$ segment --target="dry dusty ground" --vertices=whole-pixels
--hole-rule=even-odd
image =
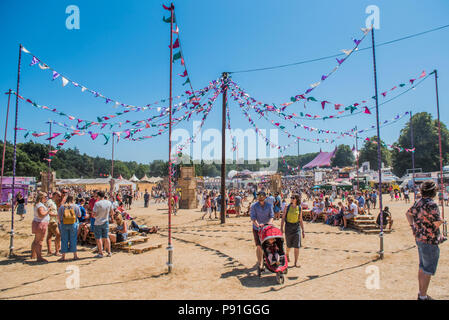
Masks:
[[[306,237],[300,250],[300,268],[290,268],[284,284],[277,286],[274,273],[264,273],[262,278],[257,277],[255,266],[255,251],[249,217],[229,218],[224,226],[217,220],[201,220],[200,210],[181,210],[173,219],[174,270],[171,274],[166,274],[167,250],[167,211],[164,205],[151,203],[150,208],[144,209],[142,202],[137,202],[131,212],[139,224],[156,225],[162,228],[159,234],[151,236],[151,242],[164,244],[161,248],[137,255],[117,251],[111,258],[95,259],[91,247],[79,247],[80,261],[56,262],[57,257],[46,257],[50,263],[40,264],[30,260],[32,207],[28,206],[25,221],[16,221],[16,235],[14,245],[17,258],[8,260],[10,217],[8,212],[0,212],[0,299],[318,299],[322,300],[335,299],[416,299],[417,290],[418,253],[404,213],[408,206],[403,203],[392,203],[388,200],[384,201],[389,206],[395,221],[394,232],[385,236],[385,258],[378,261],[379,235],[366,235],[351,231],[344,231],[322,224],[305,224]],[[438,270],[431,283],[429,293],[435,299],[449,299],[449,247],[447,242],[442,245]],[[80,288],[68,290],[66,268],[75,265],[80,269]],[[377,266],[380,274],[380,289],[367,289],[366,280],[370,275],[368,266]],[[279,220],[274,223],[279,226]]]

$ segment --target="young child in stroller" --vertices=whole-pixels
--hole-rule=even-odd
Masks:
[[[267,239],[267,244],[265,248],[265,253],[267,257],[270,264],[271,265],[279,265],[280,263],[279,247],[277,246],[276,239],[272,238],[268,240]]]

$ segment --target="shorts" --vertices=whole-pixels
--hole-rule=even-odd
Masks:
[[[417,241],[416,242],[418,248],[419,258],[419,267],[425,274],[430,275],[434,275],[436,271],[438,263],[440,251],[438,245],[429,244]]]
[[[253,229],[253,234],[256,247],[257,246],[261,246],[261,244],[258,232],[257,230]]]
[[[108,238],[109,228],[109,223],[107,222],[101,225],[95,225],[93,232],[94,231],[95,240],[96,239],[106,239]]]
[[[42,233],[46,234],[45,233],[47,230],[48,226],[48,222],[43,222],[33,221],[32,224],[32,232],[33,234]]]
[[[349,219],[353,218],[354,216],[355,218],[355,215],[351,213],[349,214],[344,215],[344,218]]]
[[[59,227],[57,222],[51,221],[48,225],[48,237],[52,237],[55,236],[60,235],[60,232]]]
[[[126,241],[128,237],[128,234],[126,233],[116,233],[116,239],[117,243]]]

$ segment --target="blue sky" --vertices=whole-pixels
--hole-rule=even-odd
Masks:
[[[380,9],[380,30],[376,30],[376,42],[383,42],[448,24],[449,2],[445,0],[420,1],[400,0],[392,1],[332,0],[306,1],[229,0],[222,1],[184,0],[174,1],[186,64],[194,89],[200,89],[223,72],[285,64],[340,53],[340,49],[349,49],[353,47],[352,37],[360,39],[366,18],[365,7],[376,4]],[[0,87],[3,92],[16,87],[18,48],[20,43],[59,72],[78,82],[111,98],[133,105],[143,105],[168,97],[169,43],[169,26],[161,20],[163,15],[168,16],[160,1],[42,1],[38,2],[2,0],[0,6],[2,49],[0,53]],[[430,72],[436,68],[439,74],[441,120],[448,124],[448,111],[449,28],[419,37],[377,48],[378,85],[380,93],[419,75],[424,70]],[[23,54],[20,93],[42,105],[46,105],[83,119],[92,119],[118,110],[70,85],[62,87],[60,80],[51,81],[51,73],[29,66],[32,57]],[[335,58],[317,62],[269,71],[233,74],[231,78],[262,102],[280,104],[301,93],[336,65]],[[311,94],[318,99],[334,101],[347,105],[374,96],[373,71],[371,51],[367,50],[353,55],[342,67]],[[380,121],[410,110],[414,113],[426,111],[436,116],[434,81],[430,77],[413,91],[380,108]],[[168,158],[168,134],[141,142],[120,141],[116,148],[116,159],[143,162]],[[48,132],[48,119],[74,124],[69,120],[20,102],[18,127]],[[335,120],[301,121],[304,125],[341,131],[355,127],[364,128],[376,123],[374,113]],[[112,144],[104,145],[101,137],[93,142],[89,136],[73,137],[65,146],[79,148],[82,153],[110,158]],[[68,30],[65,25],[67,5],[77,5],[80,10],[80,30]],[[331,106],[322,111],[320,104],[309,104],[306,111],[301,103],[288,106],[289,111],[326,115],[337,113]],[[381,129],[381,137],[388,143],[395,142],[407,120],[403,119],[395,124]],[[248,128],[249,124],[236,103],[230,103],[232,128]],[[221,128],[221,96],[209,116],[204,128]],[[332,150],[336,145],[301,142],[300,153]],[[174,67],[174,96],[182,93],[188,86],[181,86],[184,79],[175,75],[183,71],[177,62]],[[304,138],[330,138],[334,136],[307,132],[300,128],[294,129],[287,129]],[[0,132],[4,132],[7,96],[2,94],[0,98],[1,114]],[[272,129],[272,125],[261,119],[256,122],[261,129]],[[7,140],[13,139],[13,117],[10,117]],[[292,142],[280,132],[279,145],[286,145]],[[152,114],[148,112],[140,115],[133,114],[130,119],[144,119]],[[354,139],[346,138],[337,142],[353,145]],[[370,46],[372,40],[368,36],[360,47]],[[297,154],[296,144],[285,153]],[[192,130],[192,121],[180,126]],[[33,140],[45,143],[45,136]],[[20,131],[18,141],[26,141]],[[10,114],[14,114],[13,102]]]

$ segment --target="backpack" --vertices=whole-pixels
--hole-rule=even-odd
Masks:
[[[76,223],[76,216],[75,211],[73,207],[64,207],[63,218],[63,224],[72,224]]]

